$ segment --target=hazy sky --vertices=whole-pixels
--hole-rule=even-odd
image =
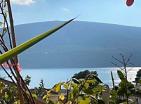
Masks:
[[[57,20],[62,21],[67,20],[74,17],[79,16],[77,19],[77,20],[82,21],[88,21],[95,22],[108,23],[125,25],[132,26],[137,26],[141,27],[141,0],[135,0],[135,2],[131,7],[127,7],[125,3],[127,1],[123,0],[12,0],[13,4],[13,9],[15,21],[15,24],[19,24],[35,22],[46,21],[52,21]]]

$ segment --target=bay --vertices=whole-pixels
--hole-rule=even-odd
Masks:
[[[46,88],[51,88],[57,83],[66,81],[70,79],[71,79],[71,78],[74,74],[84,70],[97,71],[99,78],[106,84],[110,86],[112,86],[111,75],[111,71],[113,72],[114,76],[114,77],[116,84],[118,84],[120,80],[117,75],[117,73],[116,73],[119,68],[111,67],[107,68],[62,68],[46,69],[22,69],[21,74],[23,77],[24,79],[27,75],[31,77],[30,89],[31,88],[38,87],[41,80],[43,80]],[[141,67],[130,67],[126,68],[128,69],[128,80],[130,81],[134,81],[136,76],[137,71],[140,69],[141,69]],[[4,71],[1,68],[0,73],[0,77],[4,77],[5,79],[9,79],[8,78]]]

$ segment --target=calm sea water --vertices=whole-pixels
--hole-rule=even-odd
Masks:
[[[24,78],[27,75],[29,75],[31,78],[30,88],[34,88],[35,86],[38,87],[41,79],[42,80],[43,80],[45,84],[45,87],[49,88],[53,87],[55,83],[62,82],[69,80],[74,74],[79,72],[81,71],[88,70],[93,71],[97,71],[99,78],[106,84],[110,85],[110,86],[112,85],[111,76],[110,72],[112,71],[114,75],[115,81],[118,85],[119,80],[117,75],[116,72],[118,68],[65,68],[61,69],[22,69],[21,73]],[[129,67],[128,70],[128,80],[133,81],[134,81],[136,74],[136,73],[140,68],[141,70],[141,67]],[[8,78],[4,72],[2,71],[4,70],[0,70],[0,75],[1,77],[5,77],[6,79]]]

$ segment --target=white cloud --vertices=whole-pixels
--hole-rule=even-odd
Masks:
[[[34,3],[36,1],[32,0],[12,0],[10,1],[14,4],[21,5],[29,5]]]
[[[72,12],[67,8],[62,8],[62,10],[68,13]]]

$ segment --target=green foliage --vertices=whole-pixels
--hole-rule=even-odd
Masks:
[[[29,85],[31,81],[31,77],[27,75],[24,81],[25,81],[25,84],[29,86]]]
[[[110,103],[112,104],[127,103],[127,101],[129,100],[130,96],[135,96],[135,87],[132,83],[128,81],[126,77],[127,77],[123,71],[124,70],[117,70],[118,77],[119,77],[121,81],[120,82],[118,86],[114,86],[114,87],[111,91]],[[128,98],[128,100],[126,99]],[[113,79],[113,76],[112,77]]]
[[[112,89],[107,89],[108,87],[98,81],[96,78],[89,75],[87,78],[79,79],[73,78],[70,80],[66,82],[62,82],[55,84],[53,88],[51,89],[45,89],[43,80],[40,81],[39,87],[35,88],[32,92],[32,97],[37,100],[41,98],[43,102],[47,104],[106,104],[105,101],[109,102],[109,104],[114,104],[125,103],[126,99],[122,99],[126,94],[126,87],[127,89],[128,91],[128,97],[133,96],[136,94],[135,91],[134,86],[132,83],[125,80],[121,80],[121,81],[117,87],[116,86]],[[10,102],[10,104],[19,104],[19,99],[17,95],[17,87],[14,85],[7,85],[1,82],[0,83],[0,99],[0,103],[3,102],[3,104],[6,104]],[[25,78],[25,82],[29,82],[27,84],[31,83],[30,82],[29,80],[31,79],[29,75]],[[127,85],[128,87],[125,86]],[[98,75],[97,76],[98,78]]]
[[[125,73],[120,70],[117,70],[117,73],[121,81],[122,80],[126,80],[125,75]]]
[[[32,96],[34,99],[38,99],[38,97],[35,92],[33,94],[32,92]]]
[[[141,79],[141,69],[137,71],[136,77]]]
[[[110,95],[110,104],[119,104],[118,98],[118,94],[116,90],[112,89],[110,93],[111,97]]]
[[[3,23],[4,22],[0,22],[0,27],[2,27]]]
[[[90,97],[79,97],[78,100],[79,98],[78,103],[79,104],[90,104],[91,102],[91,101]]]
[[[119,83],[118,94],[119,95],[123,96],[126,95],[126,90],[127,88],[128,94],[127,92],[128,96],[132,94],[134,90],[134,85],[130,82],[127,81],[127,82],[124,80]],[[126,86],[127,86],[128,87],[126,87]]]
[[[96,71],[92,71],[87,70],[83,71],[82,71],[78,73],[74,74],[73,78],[72,76],[74,82],[75,81],[76,83],[80,83],[76,80],[79,79],[84,79],[88,77],[89,79],[93,79],[97,80],[98,83],[102,83],[102,82],[98,77],[98,75]]]
[[[75,75],[71,78],[81,79],[84,79],[85,78],[89,75],[92,74],[90,75],[98,76],[97,72],[96,71],[92,71],[87,70],[83,71],[82,71],[78,73],[74,74]]]
[[[53,88],[54,91],[58,93],[59,92],[61,91],[61,87],[62,83],[57,83],[59,84],[56,84]]]
[[[0,82],[0,103],[5,104],[12,104],[17,101],[18,97],[17,96],[17,87],[14,85],[7,85],[2,82]]]
[[[90,104],[90,103],[94,104],[94,102],[98,102],[96,103],[99,104],[98,101],[100,101],[100,97],[102,101],[101,93],[104,91],[105,91],[105,85],[104,87],[101,83],[100,84],[94,76],[92,79],[92,76],[87,76],[87,78],[79,79],[77,79],[73,77],[72,80],[65,82],[61,82],[57,84],[49,91],[47,91],[46,95],[43,96],[43,99],[47,102],[49,102],[49,98],[51,97],[51,92],[53,91],[57,93],[58,95],[58,99],[57,104]],[[65,92],[67,93],[62,93],[62,91]],[[97,97],[97,101],[96,99]]]
[[[35,94],[40,98],[42,98],[44,96],[44,92],[45,88],[44,87],[44,83],[42,79],[39,84],[39,87],[35,87]]]
[[[111,70],[111,76],[113,87],[114,88],[115,87],[115,83],[113,73]]]

